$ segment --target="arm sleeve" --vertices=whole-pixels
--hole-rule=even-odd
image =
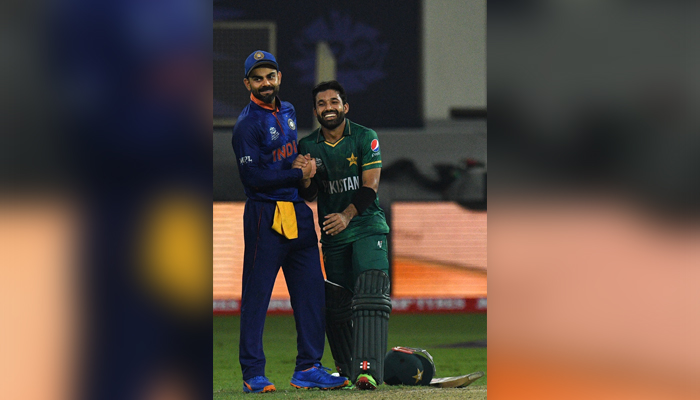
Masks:
[[[318,193],[318,186],[315,180],[312,177],[310,185],[308,188],[303,188],[301,185],[298,190],[300,197],[307,201],[312,201],[317,197]]]
[[[298,181],[303,177],[303,172],[297,168],[285,170],[277,170],[261,168],[260,163],[260,150],[262,142],[260,133],[253,126],[246,124],[236,124],[233,131],[232,145],[237,159],[237,163],[242,182],[245,186],[259,188],[263,188],[273,186],[296,186]]]
[[[382,167],[381,156],[381,152],[379,147],[379,143],[377,135],[375,131],[370,129],[365,133],[361,146],[361,153],[362,171]]]

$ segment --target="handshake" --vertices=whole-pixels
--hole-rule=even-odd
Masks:
[[[296,159],[292,162],[292,168],[298,168],[302,170],[303,176],[302,180],[307,180],[311,178],[315,175],[316,171],[316,160],[311,158],[310,154],[307,153],[306,155],[298,155]]]

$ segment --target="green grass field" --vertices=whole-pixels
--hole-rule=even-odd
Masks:
[[[462,375],[477,371],[487,371],[487,352],[485,347],[471,347],[460,345],[466,342],[486,341],[486,314],[443,314],[423,315],[397,314],[390,317],[388,347],[401,346],[420,347],[429,351],[434,359],[438,377]],[[266,376],[277,386],[277,392],[259,395],[267,397],[291,399],[323,398],[330,397],[382,399],[486,399],[487,375],[481,378],[468,387],[459,389],[442,389],[427,387],[381,385],[376,391],[341,390],[327,391],[294,389],[289,383],[294,369],[296,353],[296,335],[293,316],[268,316],[263,339],[267,359]],[[241,372],[238,360],[238,339],[240,318],[236,316],[220,316],[213,319],[213,357],[214,361],[213,400],[248,399],[253,395],[243,393]],[[326,367],[334,368],[330,350],[327,344],[322,361]]]

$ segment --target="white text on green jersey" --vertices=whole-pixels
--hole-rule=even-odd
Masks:
[[[342,193],[351,190],[356,190],[360,188],[360,181],[359,176],[354,176],[350,177],[344,178],[338,180],[330,181],[321,181],[324,187],[324,191],[329,194]]]

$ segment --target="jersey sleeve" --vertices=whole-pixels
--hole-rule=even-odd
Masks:
[[[277,170],[261,168],[260,163],[260,150],[262,142],[262,135],[254,124],[240,123],[235,125],[233,131],[232,144],[237,160],[237,164],[242,182],[246,187],[261,188],[273,186],[294,186],[303,176],[303,172],[299,169]]]
[[[377,135],[375,131],[370,129],[366,131],[363,138],[360,142],[361,149],[360,150],[362,166],[362,171],[382,167],[381,152]]]
[[[298,143],[298,150],[300,155],[304,155],[308,153],[309,153],[308,147],[305,140],[299,140]]]

